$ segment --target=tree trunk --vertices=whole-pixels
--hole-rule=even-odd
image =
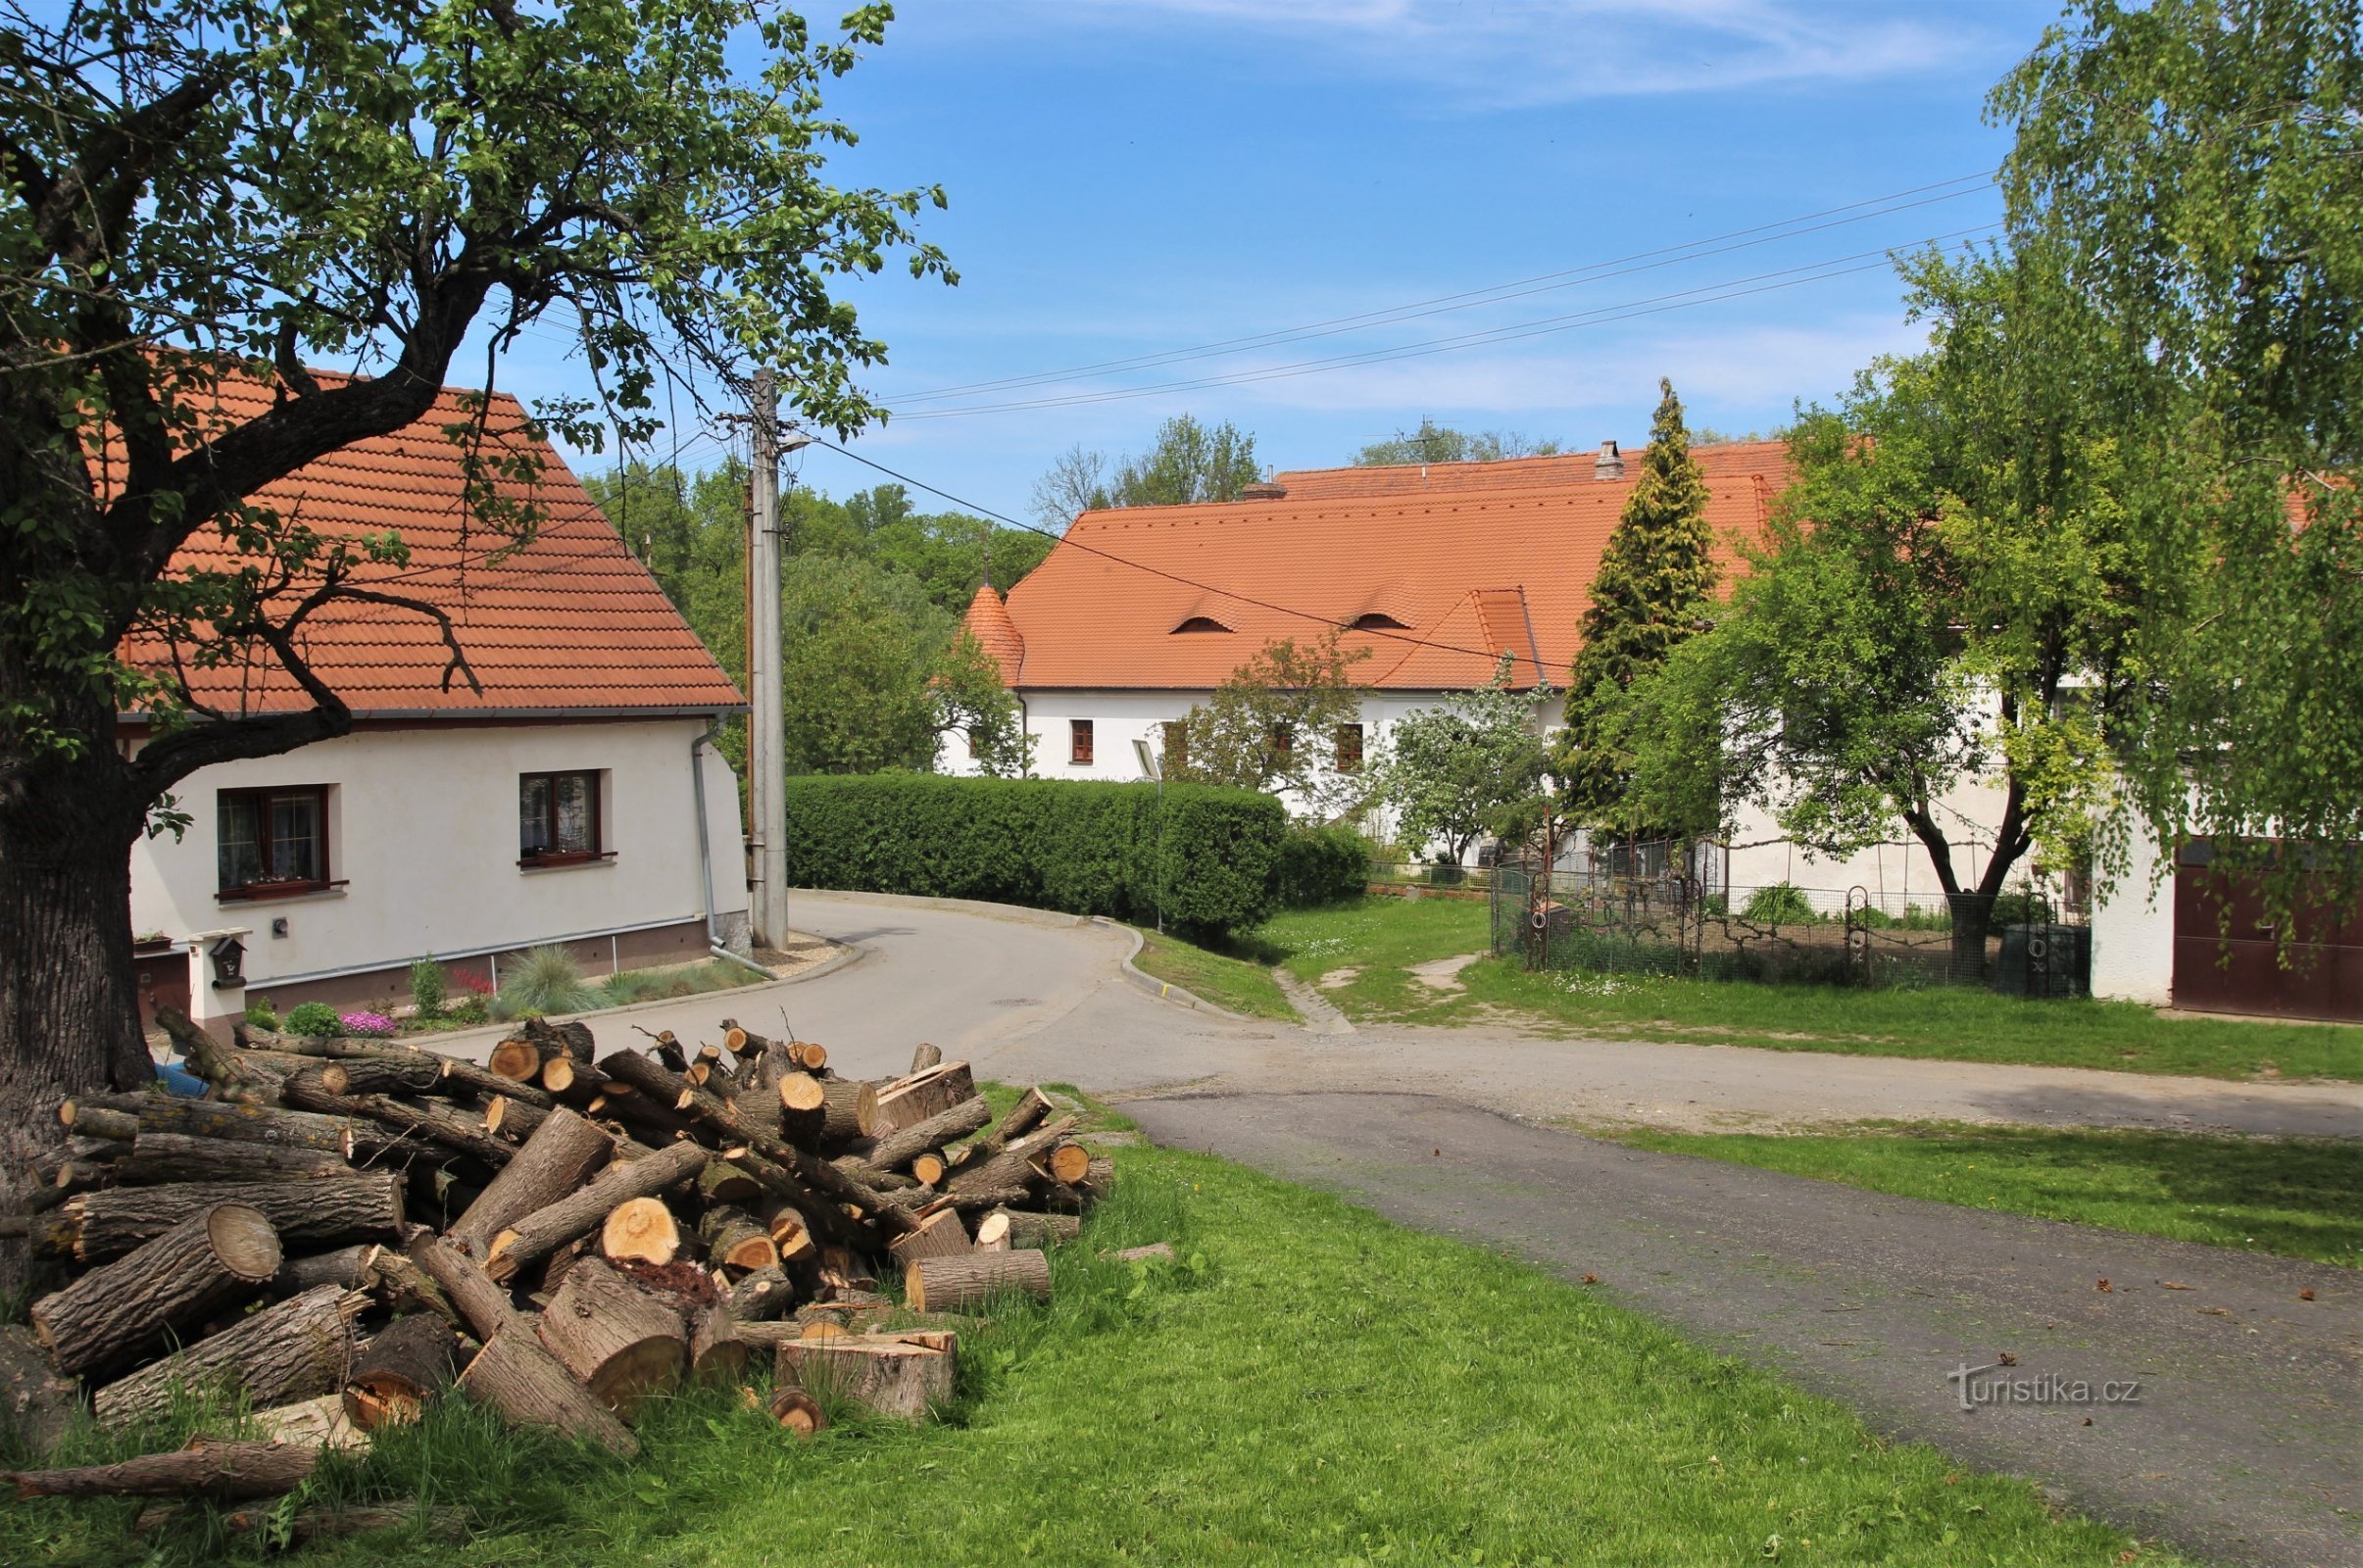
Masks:
[[[382,1139],[381,1133],[347,1118],[294,1110],[149,1093],[82,1097],[61,1108],[61,1118],[78,1128],[86,1110],[129,1111],[141,1131],[210,1138],[331,1153],[345,1160]]]
[[[892,1171],[911,1165],[916,1157],[980,1129],[990,1118],[989,1106],[982,1097],[973,1097],[935,1115],[879,1138],[862,1158],[864,1163],[878,1171]]]
[[[438,1238],[424,1237],[414,1244],[408,1256],[442,1292],[481,1344],[489,1345],[503,1336],[531,1336],[523,1315],[517,1311],[509,1292],[463,1251]]]
[[[220,1203],[190,1216],[172,1229],[112,1264],[90,1270],[68,1287],[33,1303],[30,1322],[64,1372],[81,1372],[117,1366],[156,1348],[172,1330],[199,1322],[217,1311],[258,1294],[279,1271],[283,1253],[268,1219],[255,1208],[237,1203]]]
[[[130,1154],[115,1163],[115,1179],[127,1184],[226,1181],[269,1183],[350,1176],[354,1169],[342,1155],[318,1150],[246,1143],[173,1133],[142,1131],[132,1143]]]
[[[630,1199],[651,1197],[677,1183],[694,1177],[711,1153],[696,1144],[682,1143],[638,1160],[612,1164],[575,1193],[522,1218],[495,1238],[484,1267],[493,1280],[505,1282],[549,1252],[601,1225],[615,1208]]]
[[[920,1258],[968,1252],[974,1249],[956,1209],[945,1209],[928,1216],[917,1229],[894,1240],[889,1250],[895,1264],[908,1266]]]
[[[601,1260],[586,1258],[569,1271],[536,1327],[543,1346],[602,1402],[619,1413],[628,1413],[642,1398],[673,1387],[680,1379],[687,1353],[687,1330],[679,1311]]]
[[[98,1391],[93,1399],[94,1414],[102,1424],[121,1424],[170,1413],[176,1392],[218,1382],[229,1392],[243,1395],[249,1407],[262,1408],[334,1392],[352,1366],[356,1349],[353,1323],[371,1302],[368,1295],[333,1284],[319,1287],[239,1320],[230,1327],[180,1351],[158,1360]]]
[[[499,1334],[472,1359],[461,1378],[460,1387],[513,1424],[543,1427],[599,1444],[627,1460],[638,1452],[637,1440],[527,1330],[517,1329]]]
[[[823,1101],[822,1140],[827,1144],[840,1147],[870,1138],[878,1123],[878,1094],[876,1086],[868,1081],[831,1078],[821,1082]]]
[[[80,1384],[60,1374],[30,1329],[19,1324],[0,1325],[0,1421],[35,1458],[49,1453],[79,1418],[81,1407]]]
[[[689,1347],[689,1362],[692,1379],[704,1383],[729,1383],[739,1381],[745,1372],[753,1347],[738,1331],[739,1326],[728,1302],[716,1300],[694,1310]]]
[[[18,742],[0,748],[0,769],[10,781],[0,800],[0,1211],[24,1208],[24,1175],[45,1149],[64,1141],[56,1109],[69,1097],[143,1088],[154,1081],[154,1067],[140,1030],[129,914],[129,853],[143,825],[145,802],[126,801],[110,704],[90,702],[83,756],[27,758]],[[18,1238],[0,1238],[0,1297],[44,1278]]]
[[[367,1433],[384,1425],[403,1424],[418,1420],[428,1402],[451,1384],[455,1369],[458,1343],[449,1324],[432,1312],[416,1312],[397,1319],[373,1339],[355,1364],[343,1392],[343,1407],[355,1426]]]
[[[592,1123],[563,1105],[553,1110],[447,1234],[475,1256],[485,1256],[493,1237],[513,1223],[577,1190],[608,1162],[615,1151],[614,1139]]]
[[[941,1064],[888,1084],[878,1093],[876,1122],[872,1135],[881,1137],[922,1121],[971,1098],[975,1092],[969,1064],[962,1059]]]
[[[225,1500],[276,1495],[292,1491],[308,1478],[319,1462],[320,1447],[307,1445],[201,1440],[174,1452],[143,1455],[115,1464],[57,1470],[0,1472],[0,1484],[14,1484],[21,1500],[40,1496],[203,1495]]]
[[[956,1311],[986,1303],[1003,1294],[1024,1294],[1042,1301],[1050,1299],[1052,1285],[1047,1255],[1037,1250],[1019,1250],[1000,1252],[972,1251],[922,1258],[910,1265],[905,1274],[906,1298],[912,1309]]]
[[[223,1202],[245,1203],[261,1211],[287,1249],[319,1250],[356,1241],[399,1240],[404,1222],[400,1174],[353,1172],[308,1180],[272,1182],[207,1182],[106,1189],[71,1198],[61,1211],[60,1227],[72,1226],[74,1257],[83,1262],[106,1261],[146,1244],[191,1216]]]
[[[951,1348],[901,1340],[874,1342],[850,1336],[831,1338],[783,1342],[777,1347],[775,1381],[818,1396],[846,1399],[886,1417],[916,1422],[952,1399],[956,1358]]]

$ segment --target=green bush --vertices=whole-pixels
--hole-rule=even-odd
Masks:
[[[1250,791],[1169,783],[1162,792],[1162,821],[1155,785],[882,774],[790,778],[785,794],[784,838],[792,873],[806,886],[998,902],[1138,921],[1155,919],[1161,896],[1167,923],[1188,932],[1217,934],[1251,929],[1272,910],[1288,821],[1277,800]]]
[[[438,1019],[444,1014],[449,989],[448,977],[439,962],[430,956],[414,962],[410,967],[409,982],[417,1016],[424,1020]]]
[[[1804,892],[1784,881],[1754,889],[1742,910],[1743,918],[1757,924],[1772,925],[1810,923],[1816,919],[1816,914]]]
[[[249,1001],[244,1010],[244,1021],[249,1027],[269,1032],[278,1032],[282,1027],[280,1016],[266,998]]]
[[[1357,899],[1366,892],[1370,876],[1371,856],[1369,844],[1356,830],[1341,825],[1293,828],[1283,842],[1278,863],[1277,898],[1283,907],[1312,907]]]
[[[286,1015],[285,1026],[290,1033],[313,1038],[327,1038],[340,1036],[343,1032],[342,1020],[336,1009],[324,1004],[316,1002],[299,1004]]]
[[[533,948],[504,966],[503,982],[490,1009],[495,1019],[509,1021],[524,1017],[589,1010],[603,1004],[598,990],[587,982],[571,954],[562,946],[550,945]]]

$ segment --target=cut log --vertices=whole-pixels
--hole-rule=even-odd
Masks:
[[[678,1255],[681,1240],[678,1224],[662,1199],[644,1196],[619,1204],[601,1222],[599,1251],[610,1260],[631,1260],[663,1266]]]
[[[517,1150],[482,1130],[480,1119],[440,1102],[403,1100],[379,1094],[342,1096],[329,1093],[320,1075],[325,1070],[315,1066],[290,1078],[281,1088],[285,1103],[309,1110],[363,1119],[416,1139],[422,1139],[465,1153],[496,1171],[508,1162]]]
[[[206,1081],[220,1099],[263,1105],[276,1104],[278,1085],[286,1074],[272,1070],[236,1048],[222,1046],[181,1012],[172,1008],[158,1008],[155,1023],[164,1030],[192,1073]]]
[[[536,1327],[542,1345],[606,1406],[625,1414],[643,1398],[675,1386],[681,1377],[687,1352],[687,1329],[674,1306],[637,1285],[601,1260],[586,1258],[569,1271]]]
[[[445,1088],[446,1080],[441,1060],[420,1054],[416,1056],[358,1057],[324,1064],[319,1069],[320,1086],[330,1095],[393,1094],[416,1095],[435,1093]]]
[[[1052,1288],[1048,1259],[1043,1252],[1029,1249],[995,1252],[976,1251],[920,1258],[905,1270],[905,1298],[913,1309],[959,1311],[985,1304],[1004,1295],[1025,1295],[1037,1300],[1049,1300]]]
[[[738,1332],[739,1326],[728,1303],[716,1300],[693,1311],[689,1344],[689,1366],[691,1379],[708,1384],[736,1382],[744,1376],[753,1346]]]
[[[171,1332],[190,1326],[260,1293],[277,1273],[284,1257],[276,1235],[263,1212],[245,1204],[222,1202],[196,1213],[116,1262],[90,1270],[69,1286],[34,1302],[30,1314],[31,1325],[63,1372],[87,1372],[122,1365],[157,1348]]]
[[[393,1312],[432,1311],[456,1327],[466,1326],[466,1318],[440,1285],[406,1252],[380,1247],[367,1250],[361,1286]]]
[[[814,1251],[817,1245],[813,1238],[810,1222],[800,1205],[782,1199],[774,1199],[765,1203],[762,1211],[766,1229],[783,1263],[809,1255]]]
[[[556,1102],[548,1092],[533,1085],[509,1079],[493,1072],[487,1067],[450,1057],[437,1056],[448,1090],[457,1089],[486,1097],[497,1095],[539,1110],[547,1110]]]
[[[977,1225],[974,1237],[975,1250],[986,1251],[1005,1251],[1009,1250],[1011,1225],[1007,1210],[996,1209],[982,1218]]]
[[[823,1097],[823,1115],[821,1137],[824,1143],[840,1146],[870,1138],[878,1123],[878,1093],[876,1085],[864,1080],[830,1078],[820,1081]]]
[[[456,1368],[457,1341],[449,1324],[432,1312],[418,1312],[398,1318],[372,1339],[357,1360],[343,1392],[344,1410],[355,1426],[366,1432],[419,1420],[427,1403],[451,1384]]]
[[[922,1043],[914,1051],[910,1070],[910,1075],[915,1075],[941,1064],[944,1057],[940,1048],[932,1044]]]
[[[793,1063],[806,1072],[817,1074],[825,1070],[829,1054],[825,1046],[816,1042],[792,1042],[787,1048]]]
[[[774,1241],[783,1248],[783,1258],[791,1255],[779,1234],[774,1203],[793,1205],[804,1219],[810,1239],[828,1238],[857,1244],[874,1244],[877,1238],[850,1215],[844,1205],[826,1200],[785,1168],[743,1147],[726,1150],[721,1158],[754,1177],[762,1185],[765,1198],[763,1208],[767,1224],[774,1229]]]
[[[517,1312],[507,1290],[493,1280],[472,1258],[448,1243],[430,1236],[414,1242],[408,1254],[411,1261],[434,1283],[481,1344],[489,1345],[503,1336],[530,1335],[522,1315]]]
[[[669,1069],[676,1072],[684,1070],[687,1065],[688,1057],[677,1038],[668,1028],[656,1035],[651,1049],[653,1054]],[[731,1030],[731,1034],[739,1034],[737,1030]]]
[[[308,1445],[200,1440],[177,1451],[138,1456],[119,1463],[67,1469],[0,1472],[0,1485],[15,1485],[20,1500],[42,1496],[201,1495],[225,1500],[279,1495],[297,1488],[317,1468],[321,1448]]]
[[[882,1136],[915,1125],[975,1096],[972,1074],[964,1059],[940,1064],[891,1083],[878,1093],[877,1117],[873,1136]]]
[[[720,1160],[709,1162],[697,1180],[701,1196],[710,1204],[746,1205],[760,1200],[763,1189],[753,1176]]]
[[[469,1538],[469,1516],[466,1508],[454,1505],[423,1506],[413,1501],[399,1504],[339,1506],[305,1509],[286,1516],[279,1509],[234,1508],[216,1511],[210,1521],[227,1537],[250,1536],[268,1529],[274,1544],[283,1540],[286,1549],[297,1549],[316,1542],[395,1529],[437,1544],[461,1544]],[[134,1522],[134,1533],[146,1538],[181,1520],[184,1511],[180,1504],[157,1502],[145,1506]]]
[[[1161,1242],[1145,1246],[1121,1250],[1106,1254],[1112,1261],[1127,1263],[1173,1263],[1177,1258],[1171,1244]]]
[[[231,1181],[278,1182],[296,1178],[351,1176],[352,1168],[342,1153],[311,1149],[227,1141],[222,1139],[143,1130],[131,1145],[131,1152],[112,1165],[115,1180],[128,1184]]]
[[[910,1170],[913,1180],[926,1187],[937,1187],[948,1173],[946,1158],[941,1154],[930,1151],[916,1156],[910,1162]]]
[[[404,1227],[403,1177],[394,1173],[359,1173],[346,1168],[345,1173],[297,1182],[194,1182],[99,1190],[68,1199],[59,1218],[74,1228],[74,1257],[86,1263],[114,1258],[153,1240],[192,1216],[222,1202],[244,1203],[264,1213],[284,1248],[325,1249],[356,1240],[397,1240]]]
[[[1007,1114],[983,1137],[972,1142],[963,1152],[962,1165],[974,1163],[1001,1152],[1013,1141],[1023,1136],[1049,1116],[1055,1106],[1039,1087],[1031,1087],[1025,1093]]]
[[[1088,1149],[1072,1141],[1057,1144],[1035,1160],[1035,1169],[1047,1179],[1070,1186],[1082,1183],[1087,1177],[1093,1156]]]
[[[979,1228],[980,1246],[984,1232],[984,1224],[1001,1221],[1009,1247],[1041,1250],[1051,1245],[1073,1242],[1079,1234],[1080,1220],[1076,1215],[1044,1213],[1021,1209],[996,1209]]]
[[[732,1316],[739,1324],[773,1321],[786,1315],[794,1308],[796,1292],[783,1270],[774,1267],[752,1271],[730,1290],[726,1299]]]
[[[528,1019],[493,1048],[486,1066],[498,1076],[522,1083],[539,1079],[547,1062],[563,1056],[587,1066],[595,1058],[590,1028],[579,1022],[554,1024],[544,1019]]]
[[[804,1389],[823,1400],[842,1398],[883,1416],[916,1423],[952,1400],[956,1357],[953,1349],[899,1340],[872,1341],[848,1335],[835,1338],[782,1342],[776,1349],[775,1383]]]
[[[357,1244],[327,1251],[286,1257],[271,1287],[273,1294],[291,1297],[324,1285],[335,1285],[351,1290],[362,1289],[367,1278],[369,1261],[377,1249],[373,1244]]]
[[[972,1251],[972,1243],[957,1211],[946,1209],[929,1216],[914,1230],[895,1239],[889,1250],[895,1264],[906,1267],[921,1258]]]
[[[866,1163],[882,1172],[910,1166],[916,1157],[940,1150],[947,1144],[980,1130],[990,1118],[989,1106],[981,1097],[973,1097],[939,1113],[878,1139],[862,1157]]]
[[[33,1457],[50,1453],[74,1423],[82,1407],[78,1383],[59,1374],[32,1330],[21,1324],[0,1325],[0,1425],[26,1446]]]
[[[242,1318],[223,1331],[145,1366],[95,1394],[93,1411],[102,1424],[117,1425],[169,1413],[177,1393],[210,1385],[243,1396],[250,1407],[261,1408],[334,1392],[355,1361],[354,1322],[371,1302],[367,1295],[330,1283]]]
[[[792,1070],[780,1075],[774,1095],[781,1107],[777,1119],[776,1135],[796,1147],[816,1152],[820,1145],[825,1119],[826,1097],[821,1081],[801,1070]]]
[[[1114,1164],[1111,1156],[1094,1155],[1089,1158],[1087,1172],[1081,1181],[1075,1185],[1075,1190],[1086,1202],[1097,1202],[1105,1200],[1112,1190],[1114,1179]]]
[[[114,1109],[102,1104],[69,1100],[61,1103],[58,1113],[61,1124],[76,1136],[122,1142],[132,1140],[141,1128],[141,1121],[135,1111]]]
[[[956,1195],[1027,1186],[1038,1179],[1031,1165],[1036,1155],[1046,1153],[1071,1133],[1076,1124],[1073,1116],[1061,1116],[1009,1143],[1001,1152],[980,1162],[972,1160],[949,1177],[945,1190]]]
[[[496,1336],[474,1356],[460,1379],[460,1387],[472,1397],[484,1402],[512,1424],[549,1429],[597,1444],[623,1458],[637,1454],[638,1443],[613,1414],[528,1331],[509,1331]]]
[[[710,1263],[744,1271],[779,1266],[780,1252],[766,1229],[745,1210],[724,1203],[709,1209],[700,1222],[700,1234],[707,1247]]]
[[[820,1403],[804,1391],[792,1386],[774,1387],[768,1401],[768,1412],[778,1424],[802,1438],[808,1438],[826,1429],[828,1423]]]
[[[871,1291],[878,1281],[863,1257],[848,1249],[825,1245],[819,1251],[818,1270],[821,1280],[840,1294]]]
[[[483,1125],[488,1133],[521,1145],[547,1118],[549,1111],[507,1093],[491,1096],[483,1114]]]
[[[600,1227],[616,1206],[634,1198],[650,1197],[697,1174],[710,1152],[695,1144],[681,1143],[652,1153],[645,1158],[612,1163],[578,1191],[523,1218],[495,1238],[484,1270],[496,1281],[507,1281],[562,1245]]]
[[[607,1133],[571,1110],[562,1106],[555,1108],[448,1232],[448,1238],[478,1257],[484,1255],[495,1236],[523,1217],[574,1192],[606,1165],[615,1152],[615,1142]]]

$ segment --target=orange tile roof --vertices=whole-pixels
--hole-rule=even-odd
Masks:
[[[1023,642],[1000,593],[989,582],[980,585],[963,617],[963,624],[1000,667],[1004,682],[1010,686],[1018,685],[1024,653]]]
[[[406,610],[357,603],[330,605],[306,622],[300,639],[306,660],[359,714],[452,717],[526,712],[710,712],[743,707],[744,698],[556,453],[523,434],[524,413],[513,397],[496,393],[488,420],[491,455],[538,448],[546,468],[534,493],[545,517],[533,542],[498,563],[485,559],[503,540],[466,511],[457,449],[442,430],[467,418],[459,390],[446,389],[426,416],[410,427],[325,456],[253,498],[331,538],[397,530],[411,552],[407,566],[363,566],[353,580],[430,602],[446,611],[484,691],[479,695],[456,677],[445,690],[446,652],[433,622]],[[244,662],[189,673],[198,700],[226,712],[282,711],[311,703],[266,649]],[[226,567],[243,558],[208,529],[175,556],[174,569]],[[265,411],[271,395],[260,384],[233,381],[222,394],[224,417],[241,420]],[[136,634],[124,644],[124,657],[154,669],[170,663],[162,641]],[[527,487],[504,478],[497,487],[506,498],[527,499]]]
[[[1273,640],[1314,637],[1373,612],[1391,616],[1408,631],[1348,631],[1344,646],[1366,651],[1355,678],[1383,690],[1453,690],[1485,685],[1504,652],[1515,655],[1517,683],[1565,682],[1580,640],[1580,624],[1605,543],[1639,475],[1642,448],[1626,448],[1622,479],[1595,480],[1593,454],[1477,464],[1399,467],[1308,470],[1282,475],[1284,499],[1085,513],[1041,564],[1007,595],[1006,614],[1022,646],[1021,688],[1207,690]],[[1733,561],[1732,543],[1763,529],[1766,503],[1790,478],[1783,443],[1745,443],[1699,450],[1710,492],[1706,515]],[[1176,633],[1174,627],[1200,614],[1231,629]]]

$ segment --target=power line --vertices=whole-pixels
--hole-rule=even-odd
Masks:
[[[1376,325],[1474,308],[1772,243],[1976,194],[1975,181],[1990,180],[1994,171],[1990,170],[1797,217],[1522,279],[1288,328],[1083,366],[910,393],[895,400],[905,406],[996,391],[1060,382],[1102,372],[1222,356]]]

